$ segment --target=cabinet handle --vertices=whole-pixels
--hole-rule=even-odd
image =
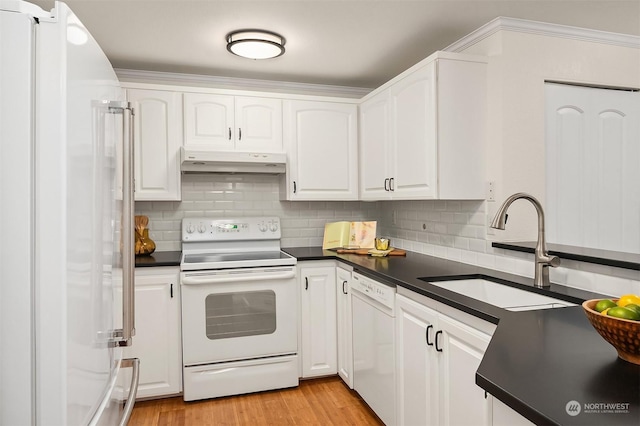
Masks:
[[[348,294],[347,289],[346,291],[346,287],[347,281],[343,281],[342,287],[344,288],[342,290],[344,295]]]
[[[229,127],[228,132],[228,139],[231,140],[232,132],[231,127]]]
[[[309,285],[308,278],[309,277],[305,277],[305,290],[308,290]]]
[[[438,346],[438,335],[440,335],[442,334],[442,330],[440,330],[436,332],[435,337],[435,347],[436,351],[441,352],[443,351],[441,347]]]
[[[430,341],[429,336],[429,330],[433,328],[433,325],[428,325],[426,329],[425,335],[426,337],[426,342],[428,346],[433,346],[433,342]]]
[[[394,184],[394,178],[390,178],[389,181],[389,185],[390,191],[395,191]]]
[[[389,178],[385,178],[384,186],[384,190],[387,191],[389,191],[388,186],[389,182]]]
[[[174,297],[173,288],[173,283],[171,283],[170,286],[170,298],[173,298]]]
[[[293,181],[293,193],[295,194],[297,191],[296,181]]]
[[[241,128],[239,128],[238,131],[239,134],[238,139],[240,140],[242,139],[242,135]]]

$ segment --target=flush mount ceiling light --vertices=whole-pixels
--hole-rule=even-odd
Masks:
[[[286,40],[278,34],[272,32],[260,30],[241,30],[230,33],[226,36],[227,40],[227,50],[232,53],[239,56],[251,59],[267,59],[281,56],[285,51],[284,45]]]

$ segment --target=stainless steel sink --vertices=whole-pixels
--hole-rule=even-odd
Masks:
[[[463,280],[439,281],[434,282],[428,281],[431,284],[504,309],[512,311],[520,311],[546,309],[572,306],[576,306],[576,304],[562,300],[519,289],[491,281],[480,279],[467,279]]]

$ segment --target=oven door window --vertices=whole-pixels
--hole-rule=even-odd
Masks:
[[[213,340],[269,334],[276,332],[276,293],[270,289],[261,291],[239,292],[230,293],[210,294],[205,298],[206,332],[207,339]]]

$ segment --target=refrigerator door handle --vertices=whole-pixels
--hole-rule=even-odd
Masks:
[[[134,173],[134,145],[133,141],[134,135],[134,112],[129,102],[114,101],[109,103],[109,109],[112,113],[123,114],[123,202],[121,238],[122,242],[123,301],[123,329],[115,331],[117,338],[114,342],[115,346],[131,346],[131,338],[135,335],[135,297],[134,276],[135,266],[134,243],[134,189],[133,185]]]
[[[123,218],[122,222],[123,248],[123,331],[121,346],[130,346],[132,337],[135,333],[135,299],[134,276],[135,259],[134,254],[134,190],[133,186],[134,168],[134,150],[133,141],[134,133],[133,110],[127,102],[127,107],[123,109],[123,151],[124,155],[123,180]]]
[[[132,373],[131,383],[127,400],[125,404],[123,414],[118,426],[126,426],[128,423],[133,410],[138,388],[139,382],[139,366],[140,362],[138,358],[129,358],[127,359],[123,359],[121,363],[121,367],[126,368],[131,367],[133,368]]]

